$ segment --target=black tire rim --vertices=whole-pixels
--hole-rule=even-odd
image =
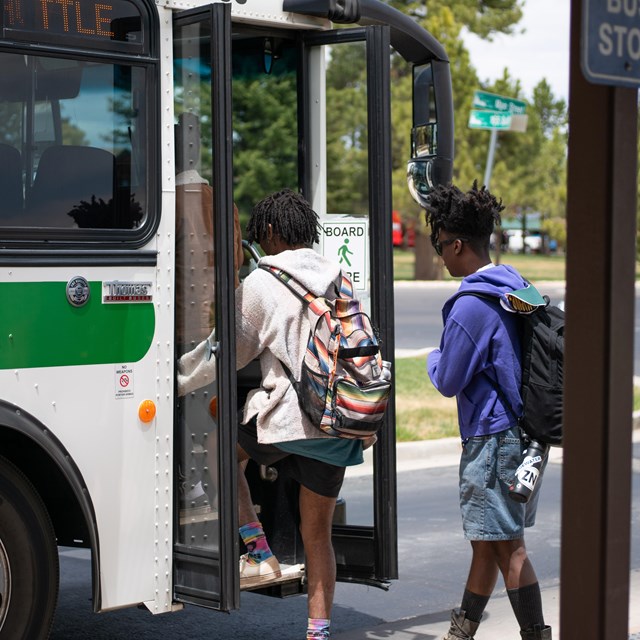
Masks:
[[[0,542],[0,630],[3,628],[9,607],[11,592],[11,572],[9,560],[5,547],[1,539]]]

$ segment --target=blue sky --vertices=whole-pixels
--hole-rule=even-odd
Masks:
[[[570,0],[525,0],[523,11],[524,15],[517,28],[517,33],[511,36],[498,35],[493,42],[483,41],[471,34],[464,34],[465,43],[471,54],[471,60],[481,81],[492,80],[502,76],[503,68],[508,67],[511,76],[520,80],[525,96],[530,99],[534,88],[542,78],[546,78],[556,97],[561,97],[568,101]]]

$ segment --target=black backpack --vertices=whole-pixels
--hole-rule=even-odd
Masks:
[[[553,446],[561,446],[563,430],[563,371],[564,349],[564,311],[556,306],[552,306],[547,296],[542,297],[530,283],[526,288],[508,293],[505,297],[511,311],[516,313],[520,322],[521,334],[522,368],[521,394],[523,405],[523,412],[521,416],[517,416],[499,387],[490,379],[503,401],[515,416],[524,432],[533,440]],[[473,295],[501,305],[501,298],[490,294],[469,292],[461,292],[458,296]]]

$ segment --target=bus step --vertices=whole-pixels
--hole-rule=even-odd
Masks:
[[[180,525],[183,526],[188,525],[208,522],[218,520],[219,517],[217,509],[211,507],[211,510],[205,513],[191,514],[188,513],[180,515]]]
[[[282,598],[292,595],[298,595],[304,592],[303,582],[304,574],[304,564],[289,565],[281,564],[281,577],[260,585],[241,590]]]

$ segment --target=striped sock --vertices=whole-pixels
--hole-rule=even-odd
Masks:
[[[308,626],[306,640],[326,640],[330,638],[330,619],[316,618],[308,618]]]
[[[257,564],[273,556],[269,546],[261,523],[257,521],[241,526],[239,529],[240,534],[248,552],[248,558],[251,563]]]

